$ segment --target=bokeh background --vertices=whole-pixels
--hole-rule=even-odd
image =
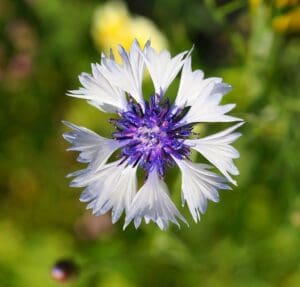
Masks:
[[[200,286],[211,287],[242,286],[261,287],[278,286],[291,287],[300,286],[300,87],[300,9],[298,0],[261,1],[225,0],[134,0],[118,2],[87,0],[0,0],[0,206],[0,287],[70,286],[101,287],[171,286],[176,287]],[[173,226],[165,233],[152,224],[144,225],[137,231],[131,226],[123,233],[121,222],[111,226],[109,216],[93,217],[78,200],[80,190],[69,188],[65,174],[83,167],[75,162],[76,154],[64,151],[68,145],[60,136],[66,129],[60,122],[64,119],[89,128],[109,137],[113,128],[106,122],[111,116],[100,112],[82,101],[64,96],[67,90],[79,88],[77,76],[82,71],[90,72],[90,63],[99,61],[101,52],[122,43],[127,48],[135,37],[143,43],[150,37],[156,49],[168,48],[174,54],[193,47],[193,66],[204,70],[207,76],[220,76],[233,86],[233,91],[225,97],[224,102],[237,102],[234,114],[245,119],[246,123],[241,129],[243,136],[235,145],[242,155],[236,162],[241,174],[237,178],[239,186],[228,192],[221,192],[221,200],[219,204],[210,203],[208,210],[196,226],[186,208],[180,209],[190,222],[190,228],[183,226],[180,230]],[[173,199],[180,205],[180,176],[175,169],[167,177]],[[223,125],[207,125],[198,127],[203,135],[224,127]],[[168,96],[174,100],[178,81],[168,89]],[[61,260],[66,260],[72,268],[52,267]],[[151,94],[152,85],[146,77],[144,90]]]

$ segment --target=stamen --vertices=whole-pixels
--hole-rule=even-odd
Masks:
[[[163,102],[162,96],[157,94],[150,97],[149,102],[145,101],[145,108],[144,112],[139,104],[137,104],[130,96],[128,102],[128,110],[120,113],[120,119],[111,119],[109,122],[113,124],[118,131],[112,134],[115,139],[119,141],[128,141],[123,146],[120,157],[123,157],[122,163],[126,161],[133,166],[139,165],[147,174],[155,168],[161,177],[163,177],[167,168],[175,163],[172,156],[179,159],[188,158],[190,153],[189,147],[184,144],[184,140],[192,134],[192,125],[188,125],[179,127],[176,126],[177,122],[182,118],[186,111],[171,106],[169,99],[167,99]]]

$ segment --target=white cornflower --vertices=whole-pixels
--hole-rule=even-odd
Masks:
[[[128,53],[121,45],[118,51],[122,59],[122,64],[117,63],[111,53],[110,58],[103,54],[99,64],[92,64],[92,74],[82,73],[79,78],[83,88],[69,92],[70,96],[84,99],[104,112],[116,112],[119,118],[109,120],[117,129],[112,135],[112,139],[105,138],[85,128],[67,122],[63,122],[72,130],[64,134],[64,138],[72,144],[69,150],[79,151],[78,161],[88,164],[86,169],[69,174],[75,177],[70,185],[74,187],[85,187],[80,200],[88,203],[87,208],[92,208],[94,215],[101,215],[111,210],[113,223],[117,221],[125,210],[126,215],[124,229],[132,220],[137,229],[144,218],[146,224],[153,220],[163,231],[168,227],[170,221],[180,226],[178,220],[187,223],[170,198],[168,188],[164,181],[165,172],[168,167],[177,164],[182,174],[182,202],[187,204],[193,218],[197,222],[206,210],[208,199],[215,202],[219,200],[218,189],[230,189],[228,182],[236,184],[232,176],[239,173],[232,160],[240,156],[238,152],[231,144],[242,134],[234,131],[242,125],[242,120],[225,114],[234,108],[234,104],[220,105],[221,98],[231,89],[230,85],[223,83],[221,78],[205,78],[201,70],[191,71],[191,56],[186,51],[172,58],[167,50],[158,53],[152,48],[149,41],[142,50],[138,41],[134,41]],[[193,125],[200,122],[241,122],[223,131],[209,136],[196,139],[191,138]],[[142,82],[146,67],[151,77],[155,90],[149,101],[145,101],[142,90]],[[165,95],[166,91],[181,69],[182,70],[180,83],[176,100],[172,105]],[[197,151],[218,169],[222,175],[211,172],[212,165],[193,163],[189,158],[191,149]],[[137,190],[137,168],[143,169],[145,174],[145,183]],[[120,150],[118,161],[107,162],[116,150]]]

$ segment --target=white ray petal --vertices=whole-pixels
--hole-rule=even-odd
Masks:
[[[66,121],[62,121],[65,125],[72,129],[72,131],[63,134],[64,139],[71,143],[73,145],[66,150],[73,151],[80,151],[79,155],[77,159],[80,162],[89,163],[88,167],[86,171],[95,171],[103,165],[104,165],[113,152],[122,146],[118,141],[110,139],[105,138],[86,128],[75,125]],[[80,173],[84,173],[84,169],[83,171],[77,171],[69,176],[76,176],[78,172]]]
[[[232,178],[229,174],[235,175],[239,174],[238,170],[234,164],[233,159],[238,158],[239,154],[237,150],[233,147],[229,145],[241,136],[241,134],[237,132],[232,132],[244,123],[239,123],[223,131],[204,138],[192,140],[186,140],[185,143],[195,150],[202,154],[202,155],[220,170],[220,172],[224,174],[229,181],[236,185],[236,181],[232,179]]]
[[[207,170],[211,167],[209,165],[193,163],[187,160],[179,160],[174,158],[180,169],[182,174],[182,198],[183,204],[187,202],[188,207],[195,222],[200,221],[200,214],[205,213],[207,206],[207,201],[210,200],[215,202],[219,201],[218,189],[231,189],[226,183],[225,185],[226,179],[225,178]]]
[[[184,62],[183,58],[187,53],[187,51],[183,52],[172,58],[170,54],[166,49],[158,53],[150,46],[146,46],[143,54],[146,65],[152,79],[155,89],[155,93],[160,94],[162,91],[163,95],[167,89],[176,76],[180,70]]]
[[[127,106],[127,102],[125,98],[124,92],[123,92],[109,81],[102,72],[99,64],[92,64],[92,75],[87,73],[83,73],[78,77],[83,87],[77,90],[70,91],[67,95],[87,100],[89,104],[90,104],[98,108],[102,111],[110,113],[116,112],[120,110],[126,110]]]
[[[178,218],[187,224],[186,220],[184,218],[179,212],[170,198],[168,194],[168,190],[167,186],[164,181],[160,179],[156,171],[151,171],[145,183],[138,192],[135,196],[132,203],[126,216],[124,230],[132,220],[134,220],[134,224],[137,229],[141,223],[142,219],[144,218],[146,223],[149,223],[151,221],[155,222],[161,230],[167,229],[169,225],[169,220],[179,226],[177,219]]]
[[[181,75],[180,83],[176,99],[175,101],[175,105],[179,107],[191,106],[197,98],[207,83],[209,79],[205,80],[203,79],[204,75],[204,74],[201,70],[197,70],[193,72],[191,66],[191,58],[190,56],[185,59],[185,60]],[[215,80],[218,78],[212,78],[211,79]]]
[[[118,64],[114,59],[102,56],[102,60],[101,65],[99,69],[104,76],[111,82],[122,90],[128,93],[138,102],[143,106],[144,102],[142,91],[142,83],[144,72],[145,67],[141,49],[136,39],[132,45],[128,53],[122,46],[119,46],[119,53],[122,59],[122,65]]]
[[[83,177],[75,179],[75,184],[73,186],[81,187],[86,186],[85,190],[81,193],[80,201],[89,203],[86,208],[93,210],[93,214],[98,215],[102,215],[112,209],[112,222],[114,223],[118,221],[124,210],[127,212],[137,189],[136,167],[126,166],[126,163],[120,164],[120,160],[106,165],[96,172],[88,177]]]
[[[223,80],[219,78],[209,78],[205,80],[204,79],[202,84],[201,91],[197,97],[192,97],[193,101],[190,109],[185,116],[181,121],[179,125],[183,125],[188,123],[205,122],[227,122],[242,121],[241,119],[231,116],[225,114],[235,108],[235,104],[219,105],[225,93],[227,93],[231,88],[231,86],[225,83],[221,82]],[[180,102],[181,101],[189,96],[182,96]]]

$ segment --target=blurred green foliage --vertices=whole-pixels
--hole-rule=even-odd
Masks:
[[[193,66],[204,70],[208,76],[221,76],[235,88],[224,100],[237,103],[235,114],[246,119],[246,124],[242,127],[243,136],[236,145],[242,156],[237,162],[241,174],[237,179],[240,185],[231,192],[221,192],[221,201],[218,205],[211,203],[200,223],[194,225],[185,207],[183,212],[191,223],[190,228],[184,226],[179,230],[173,226],[166,232],[161,232],[153,224],[136,231],[132,226],[123,232],[120,223],[112,227],[107,217],[94,218],[84,211],[85,205],[78,202],[79,191],[68,188],[67,173],[81,167],[75,163],[75,155],[64,152],[67,145],[62,138],[62,118],[92,129],[106,136],[110,136],[111,128],[107,121],[110,116],[99,112],[82,101],[65,97],[65,92],[78,86],[77,75],[82,71],[90,71],[90,63],[99,60],[99,55],[90,35],[93,12],[101,2],[89,0],[0,0],[0,93],[1,97],[0,120],[0,283],[0,287],[71,286],[123,287],[146,286],[202,286],[209,287],[244,286],[248,287],[300,286],[300,155],[298,151],[300,144],[300,61],[300,41],[298,31],[276,32],[272,25],[273,18],[298,7],[297,2],[287,8],[275,8],[273,1],[213,0],[195,1],[166,0],[154,1],[130,0],[127,4],[131,12],[151,18],[167,37],[173,54],[194,45]],[[50,275],[52,265],[62,258],[72,258],[81,271],[78,276],[65,283],[55,282]],[[172,196],[179,203],[179,173],[171,171],[168,180]],[[174,99],[176,88],[176,84],[167,92]],[[215,127],[202,127],[203,134]],[[150,91],[152,86],[147,82],[145,90]]]

